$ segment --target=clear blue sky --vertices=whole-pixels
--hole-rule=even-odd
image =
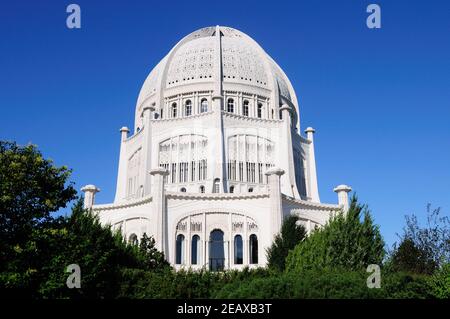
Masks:
[[[32,142],[59,165],[66,165],[73,169],[73,180],[78,188],[91,182],[101,188],[97,202],[105,203],[113,201],[115,187],[121,126],[133,126],[134,109],[139,90],[148,73],[179,39],[198,28],[219,24],[234,27],[250,35],[273,57],[289,76],[299,97],[302,127],[313,126],[316,130],[316,152],[320,193],[322,202],[337,202],[332,188],[341,183],[351,185],[362,201],[370,206],[387,242],[391,245],[404,225],[404,214],[415,213],[423,218],[427,202],[440,207],[448,214],[450,208],[450,1],[378,1],[382,10],[382,29],[370,31],[366,26],[366,6],[373,1],[203,1],[157,1],[73,1],[82,7],[82,30],[69,30],[65,26],[67,1],[29,1],[15,0],[0,6],[0,139],[14,140],[21,144]]]

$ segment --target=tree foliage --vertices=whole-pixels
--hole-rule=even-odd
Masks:
[[[76,192],[72,183],[67,182],[71,172],[66,166],[56,167],[51,160],[43,158],[42,154],[33,145],[21,146],[11,142],[0,141],[0,271],[6,267],[8,261],[15,254],[14,250],[24,249],[24,245],[38,228],[51,222],[51,213],[66,206],[68,202],[76,198]]]
[[[432,295],[437,298],[444,299],[450,299],[450,264],[448,263],[444,265],[438,270],[429,278],[429,282]]]
[[[100,224],[98,217],[83,209],[81,197],[75,204],[69,217],[52,217],[50,213],[68,204],[76,195],[74,188],[68,181],[71,171],[64,167],[55,167],[51,161],[43,158],[40,152],[33,146],[20,147],[13,143],[0,142],[0,215],[1,239],[0,288],[20,289],[20,295],[35,298],[64,298],[68,297],[95,298],[113,297],[117,295],[124,269],[139,269],[147,271],[156,271],[170,267],[162,254],[156,250],[153,238],[143,237],[140,246],[130,245],[126,243],[119,232],[113,232],[111,228]],[[69,264],[78,264],[81,269],[81,289],[68,289],[66,282],[67,276],[66,269]]]
[[[267,249],[267,254],[268,266],[273,269],[281,271],[285,270],[285,262],[286,258],[291,250],[304,239],[306,235],[306,231],[303,226],[298,224],[299,218],[295,215],[289,215],[284,221],[280,232],[275,238],[272,246]]]
[[[286,270],[300,272],[304,270],[315,269],[338,268],[359,271],[366,268],[370,264],[377,264],[381,265],[384,255],[384,243],[379,230],[378,226],[374,224],[367,206],[358,203],[356,196],[353,196],[347,214],[339,213],[335,216],[323,227],[316,230],[302,242],[296,246],[294,250],[290,252],[286,264]]]
[[[119,231],[113,232],[110,227],[101,225],[98,217],[82,208],[82,203],[80,199],[75,205],[70,216],[65,224],[64,232],[67,236],[63,237],[64,245],[61,250],[56,251],[50,256],[49,263],[44,265],[43,270],[46,271],[48,280],[42,283],[40,290],[45,296],[58,297],[105,298],[111,298],[116,296],[119,289],[123,269],[131,268],[132,269],[153,270],[169,266],[162,254],[155,249],[153,239],[145,237],[140,246],[126,243]],[[78,264],[82,270],[81,289],[66,289],[65,280],[68,274],[61,271],[70,264]]]
[[[401,299],[412,298],[431,298],[435,296],[430,293],[430,286],[425,276],[414,276],[404,273],[382,273],[382,284],[380,289],[371,289],[366,286],[367,273],[363,271],[353,271],[333,268],[335,269],[311,270],[305,270],[300,273],[286,272],[280,274],[250,278],[239,281],[234,281],[223,284],[213,297],[218,298],[247,299],[257,298],[266,299],[274,298],[289,299],[328,299],[350,299],[397,298]]]
[[[394,270],[422,274],[433,274],[436,270],[441,268],[450,262],[450,219],[446,216],[441,216],[441,208],[433,209],[428,204],[427,209],[427,222],[425,226],[421,227],[415,215],[405,217],[406,221],[406,225],[403,230],[403,234],[400,237],[400,244],[393,247],[389,261]]]
[[[400,244],[395,250],[391,258],[391,266],[393,270],[398,271],[409,272],[419,274],[431,274],[437,269],[437,265],[433,259],[429,251],[416,246],[415,242],[410,238],[404,238]]]
[[[110,227],[101,225],[97,217],[82,208],[82,201],[80,198],[73,207],[71,217],[54,219],[51,227],[39,228],[35,229],[23,248],[15,250],[16,254],[10,261],[8,268],[0,274],[0,285],[6,288],[26,288],[30,298],[113,298],[117,296],[121,288],[122,276],[125,269],[134,269],[146,271],[162,271],[170,268],[162,253],[155,248],[153,238],[144,236],[140,246],[126,243],[120,232],[113,232]],[[69,289],[66,285],[66,280],[69,275],[65,270],[69,264],[76,264],[80,266],[81,272],[81,289]]]

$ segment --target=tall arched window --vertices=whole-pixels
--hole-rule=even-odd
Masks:
[[[224,232],[219,229],[215,229],[210,233],[209,244],[209,260],[210,270],[215,271],[220,271],[224,269],[225,261]]]
[[[252,234],[249,239],[249,246],[250,260],[250,264],[258,264],[258,240],[256,235],[254,234]]]
[[[179,234],[176,239],[176,264],[184,264],[185,248],[185,239],[184,235],[180,234]]]
[[[227,112],[234,113],[234,100],[231,98],[230,97],[227,101]]]
[[[242,236],[240,235],[236,235],[234,239],[234,264],[243,264],[243,245]]]
[[[200,112],[203,113],[208,111],[208,103],[207,98],[206,100],[205,98],[201,100],[200,108]]]
[[[235,186],[230,186],[229,192],[232,193],[234,193]]]
[[[178,104],[174,103],[172,105],[172,118],[176,118],[177,116],[177,105]]]
[[[258,118],[262,118],[263,105],[260,103],[258,103],[257,116]]]
[[[137,245],[138,243],[138,238],[136,234],[132,233],[129,237],[129,238],[128,242],[133,245]]]
[[[205,193],[205,188],[202,184],[199,189],[200,191],[200,193]]]
[[[191,100],[187,100],[185,103],[185,116],[191,116],[192,114],[192,104]]]
[[[244,100],[243,107],[243,115],[245,116],[249,116],[249,102],[248,100]]]
[[[213,189],[213,193],[219,193],[220,191],[220,179],[216,178],[214,181]]]
[[[198,235],[194,235],[192,238],[191,249],[191,264],[193,265],[197,265],[201,259],[201,251],[200,238]]]

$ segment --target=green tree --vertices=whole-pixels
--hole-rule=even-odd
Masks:
[[[67,182],[71,172],[66,166],[56,167],[51,160],[43,158],[42,154],[33,145],[21,146],[11,142],[0,141],[0,270],[2,281],[0,285],[10,285],[14,287],[28,287],[36,271],[30,263],[35,261],[28,254],[34,250],[32,237],[49,235],[39,230],[54,227],[55,221],[50,214],[61,208],[66,207],[67,203],[76,198],[76,192],[72,183]]]
[[[68,182],[70,170],[53,166],[51,161],[43,158],[40,152],[33,146],[20,147],[14,143],[0,142],[0,254],[1,258],[0,269],[0,288],[20,288],[20,291],[9,290],[10,294],[17,291],[21,297],[44,298],[111,298],[117,296],[122,285],[127,284],[123,276],[124,270],[156,271],[170,269],[162,253],[157,251],[153,238],[144,236],[139,246],[127,244],[119,232],[113,232],[110,227],[101,225],[97,216],[83,209],[81,197],[75,204],[69,217],[52,217],[50,213],[65,206],[77,196],[72,184]],[[68,289],[65,281],[69,275],[65,270],[69,264],[78,264],[81,269],[81,289]]]
[[[55,248],[48,258],[48,262],[44,262],[41,269],[44,274],[39,290],[40,296],[55,298],[67,297],[76,298],[115,298],[124,284],[122,274],[125,269],[135,269],[147,271],[170,269],[169,264],[164,260],[164,255],[155,248],[153,238],[145,236],[139,245],[127,244],[119,231],[113,232],[109,226],[101,225],[98,217],[82,207],[81,198],[75,205],[69,218],[65,221],[64,226],[61,230],[64,236],[56,239],[63,241],[59,245],[51,241],[46,242],[46,246],[50,242]],[[81,269],[81,289],[67,289],[66,284],[67,275],[64,271],[69,264],[78,264]]]
[[[384,255],[384,243],[381,235],[378,226],[374,224],[367,206],[358,203],[356,196],[352,196],[351,203],[348,212],[345,214],[342,212],[331,218],[325,226],[316,230],[290,252],[287,259],[286,266],[286,270],[299,272],[310,269],[339,268],[350,270],[360,271],[366,268],[368,264],[377,264],[381,265]]]
[[[164,253],[160,252],[156,247],[156,243],[153,237],[149,237],[145,232],[140,241],[139,246],[140,252],[140,256],[144,258],[143,262],[147,269],[156,270],[164,270],[171,265],[165,259]]]
[[[450,219],[446,216],[441,216],[441,208],[432,209],[430,204],[427,205],[427,222],[425,226],[420,225],[416,216],[405,216],[406,224],[400,237],[400,245],[394,244],[393,250],[390,255],[389,264],[397,271],[402,271],[420,274],[432,274],[438,269],[442,268],[443,265],[450,263]]]
[[[282,226],[281,231],[275,238],[273,244],[267,250],[267,256],[268,264],[269,268],[281,271],[285,269],[286,258],[291,250],[305,238],[306,234],[306,230],[302,225],[298,225],[299,217],[294,215],[289,215],[284,221]]]
[[[404,238],[398,247],[395,248],[390,261],[388,262],[394,271],[409,272],[419,274],[432,274],[436,270],[438,265],[433,259],[430,251],[425,250],[420,247],[417,247],[413,240],[410,238]]]
[[[0,141],[0,235],[1,243],[5,245],[13,245],[20,244],[26,241],[32,229],[51,219],[50,213],[66,206],[68,202],[76,198],[76,193],[72,183],[67,183],[71,172],[66,166],[56,167],[51,160],[43,158],[41,153],[33,145],[19,146],[15,143]]]

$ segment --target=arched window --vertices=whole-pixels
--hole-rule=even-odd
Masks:
[[[179,234],[176,239],[176,264],[184,264],[185,246],[185,239],[184,235],[180,234]]]
[[[224,269],[225,261],[224,232],[219,229],[215,229],[210,233],[209,244],[209,263],[211,271],[220,271]]]
[[[213,193],[219,193],[220,191],[220,179],[216,178],[214,181],[213,189]]]
[[[229,189],[230,193],[234,193],[235,186],[230,186],[230,191]]]
[[[243,245],[242,236],[240,235],[236,235],[234,239],[234,264],[243,264]]]
[[[205,193],[205,188],[202,184],[202,186],[200,186],[199,191],[200,189],[200,193]]]
[[[250,264],[258,264],[258,240],[256,235],[254,234],[252,234],[249,239],[249,246],[250,260]]]
[[[252,193],[253,192],[253,188],[251,186],[248,190],[249,193]]]
[[[234,113],[234,100],[231,98],[230,97],[227,101],[227,112]]]
[[[136,234],[134,233],[132,233],[129,237],[129,238],[128,242],[133,245],[137,245],[138,243],[138,238]]]
[[[260,103],[258,103],[257,116],[258,118],[262,118],[263,105]]]
[[[192,238],[191,247],[191,264],[193,265],[197,265],[201,259],[201,249],[200,238],[198,235],[194,235]]]
[[[191,100],[187,100],[185,103],[185,116],[191,116],[192,114],[192,104]]]
[[[202,99],[201,101],[200,108],[200,112],[203,113],[208,111],[208,103],[207,99]]]
[[[174,103],[172,105],[172,118],[176,118],[177,116],[177,105],[178,104]]]
[[[179,190],[182,192],[186,192],[186,188],[184,187],[183,187]]]
[[[243,107],[243,115],[245,116],[249,116],[249,102],[248,100],[244,100]]]

